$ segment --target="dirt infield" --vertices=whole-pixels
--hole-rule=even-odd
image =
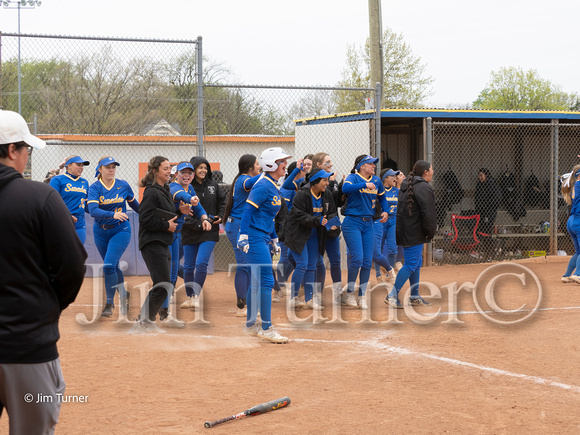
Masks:
[[[552,257],[518,261],[538,277],[540,286],[534,286],[533,275],[518,267],[504,265],[484,274],[490,264],[423,268],[421,280],[435,285],[421,287],[423,296],[438,288],[443,294],[428,307],[418,307],[416,313],[423,316],[440,311],[436,317],[428,319],[398,309],[396,321],[383,301],[387,289],[374,289],[367,320],[360,310],[342,308],[340,325],[332,314],[330,292],[324,293],[325,315],[331,321],[298,323],[287,315],[284,301],[273,305],[273,322],[291,341],[284,345],[267,344],[241,334],[244,319],[235,317],[233,278],[222,272],[207,277],[202,323],[192,310],[177,309],[177,317],[188,322],[184,330],[168,329],[166,334],[130,335],[128,323],[116,322],[119,316],[82,326],[75,317],[81,313],[92,319],[93,279],[87,279],[77,300],[62,316],[59,349],[69,397],[88,396],[87,403],[63,403],[57,434],[87,434],[278,433],[282,434],[423,433],[580,433],[580,339],[580,285],[561,283],[560,278],[570,257]],[[253,405],[288,395],[292,401],[288,408],[206,429],[203,422],[238,413]],[[465,287],[457,292],[457,306],[449,305],[449,290],[477,280],[492,282],[492,278],[509,272],[496,282],[494,298],[502,309],[513,310],[526,306],[515,313],[492,313],[493,302],[485,298],[485,285],[475,289],[480,309],[474,304],[473,291]],[[138,289],[133,289],[131,318],[139,312]],[[145,276],[128,279],[130,289],[148,280]],[[7,417],[0,418],[0,433],[7,433]],[[313,311],[299,311],[297,315],[304,319]],[[178,304],[185,298],[182,290],[177,295]]]

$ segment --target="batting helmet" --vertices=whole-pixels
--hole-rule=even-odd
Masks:
[[[262,168],[263,172],[271,172],[275,171],[278,167],[277,161],[283,159],[287,159],[293,157],[286,154],[282,148],[278,147],[273,148],[269,148],[262,152],[259,163]]]

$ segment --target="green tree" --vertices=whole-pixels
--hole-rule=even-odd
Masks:
[[[535,69],[524,70],[520,67],[502,67],[498,72],[492,70],[490,80],[473,104],[474,109],[489,110],[528,110],[532,111],[551,110],[571,110],[578,100],[575,94],[568,94],[562,91],[559,86],[554,84],[548,80],[541,78]]]
[[[383,75],[383,89],[382,108],[416,108],[423,107],[426,98],[432,94],[431,84],[433,83],[433,78],[426,75],[426,65],[422,64],[420,57],[414,55],[409,45],[404,40],[402,34],[398,34],[388,28],[383,32],[382,41]],[[370,44],[368,38],[365,46],[358,49],[353,44],[347,48],[346,66],[342,72],[342,77],[337,86],[346,87],[360,87],[373,88],[374,84],[370,83]],[[335,103],[339,112],[364,110],[365,106],[364,95],[356,91],[335,91]]]

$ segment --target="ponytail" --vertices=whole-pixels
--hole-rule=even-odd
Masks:
[[[573,191],[573,187],[577,178],[576,174],[580,169],[580,165],[575,165],[572,171],[568,180],[562,184],[561,191],[563,197],[568,205],[571,205],[573,199],[576,192]]]
[[[227,198],[225,210],[223,218],[223,222],[226,222],[230,215],[233,204],[233,199],[234,189],[236,182],[240,175],[244,174],[250,171],[254,166],[257,160],[256,156],[249,154],[245,154],[240,157],[238,162],[238,166],[239,172],[235,177],[230,187]]]
[[[413,170],[409,173],[408,180],[408,196],[407,205],[409,216],[412,216],[412,209],[415,202],[415,196],[413,187],[414,181],[414,176],[421,176],[430,169],[431,165],[430,163],[424,160],[420,160],[415,163]]]

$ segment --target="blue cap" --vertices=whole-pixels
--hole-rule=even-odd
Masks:
[[[104,158],[100,161],[99,161],[97,166],[96,168],[95,177],[98,177],[99,173],[99,170],[101,166],[107,166],[111,164],[115,164],[117,166],[121,165],[114,158],[109,156]]]
[[[317,169],[319,170],[313,170],[309,178],[309,182],[312,182],[318,179],[327,178],[333,175],[335,173],[329,172],[328,172],[322,169]]]
[[[192,169],[190,170],[194,171],[194,168],[192,164],[188,162],[184,162],[177,165],[177,171],[181,171],[187,168]]]
[[[85,165],[85,166],[90,164],[90,162],[83,159],[79,156],[73,156],[65,162],[65,166],[67,166],[72,163],[77,163]]]
[[[400,171],[394,171],[393,169],[389,169],[389,170],[385,172],[381,178],[381,181],[385,181],[383,180],[388,176],[396,176],[400,174]]]
[[[373,158],[372,156],[368,155],[362,159],[356,167],[357,171],[361,166],[368,163],[376,164],[377,163],[379,159],[377,158]]]

